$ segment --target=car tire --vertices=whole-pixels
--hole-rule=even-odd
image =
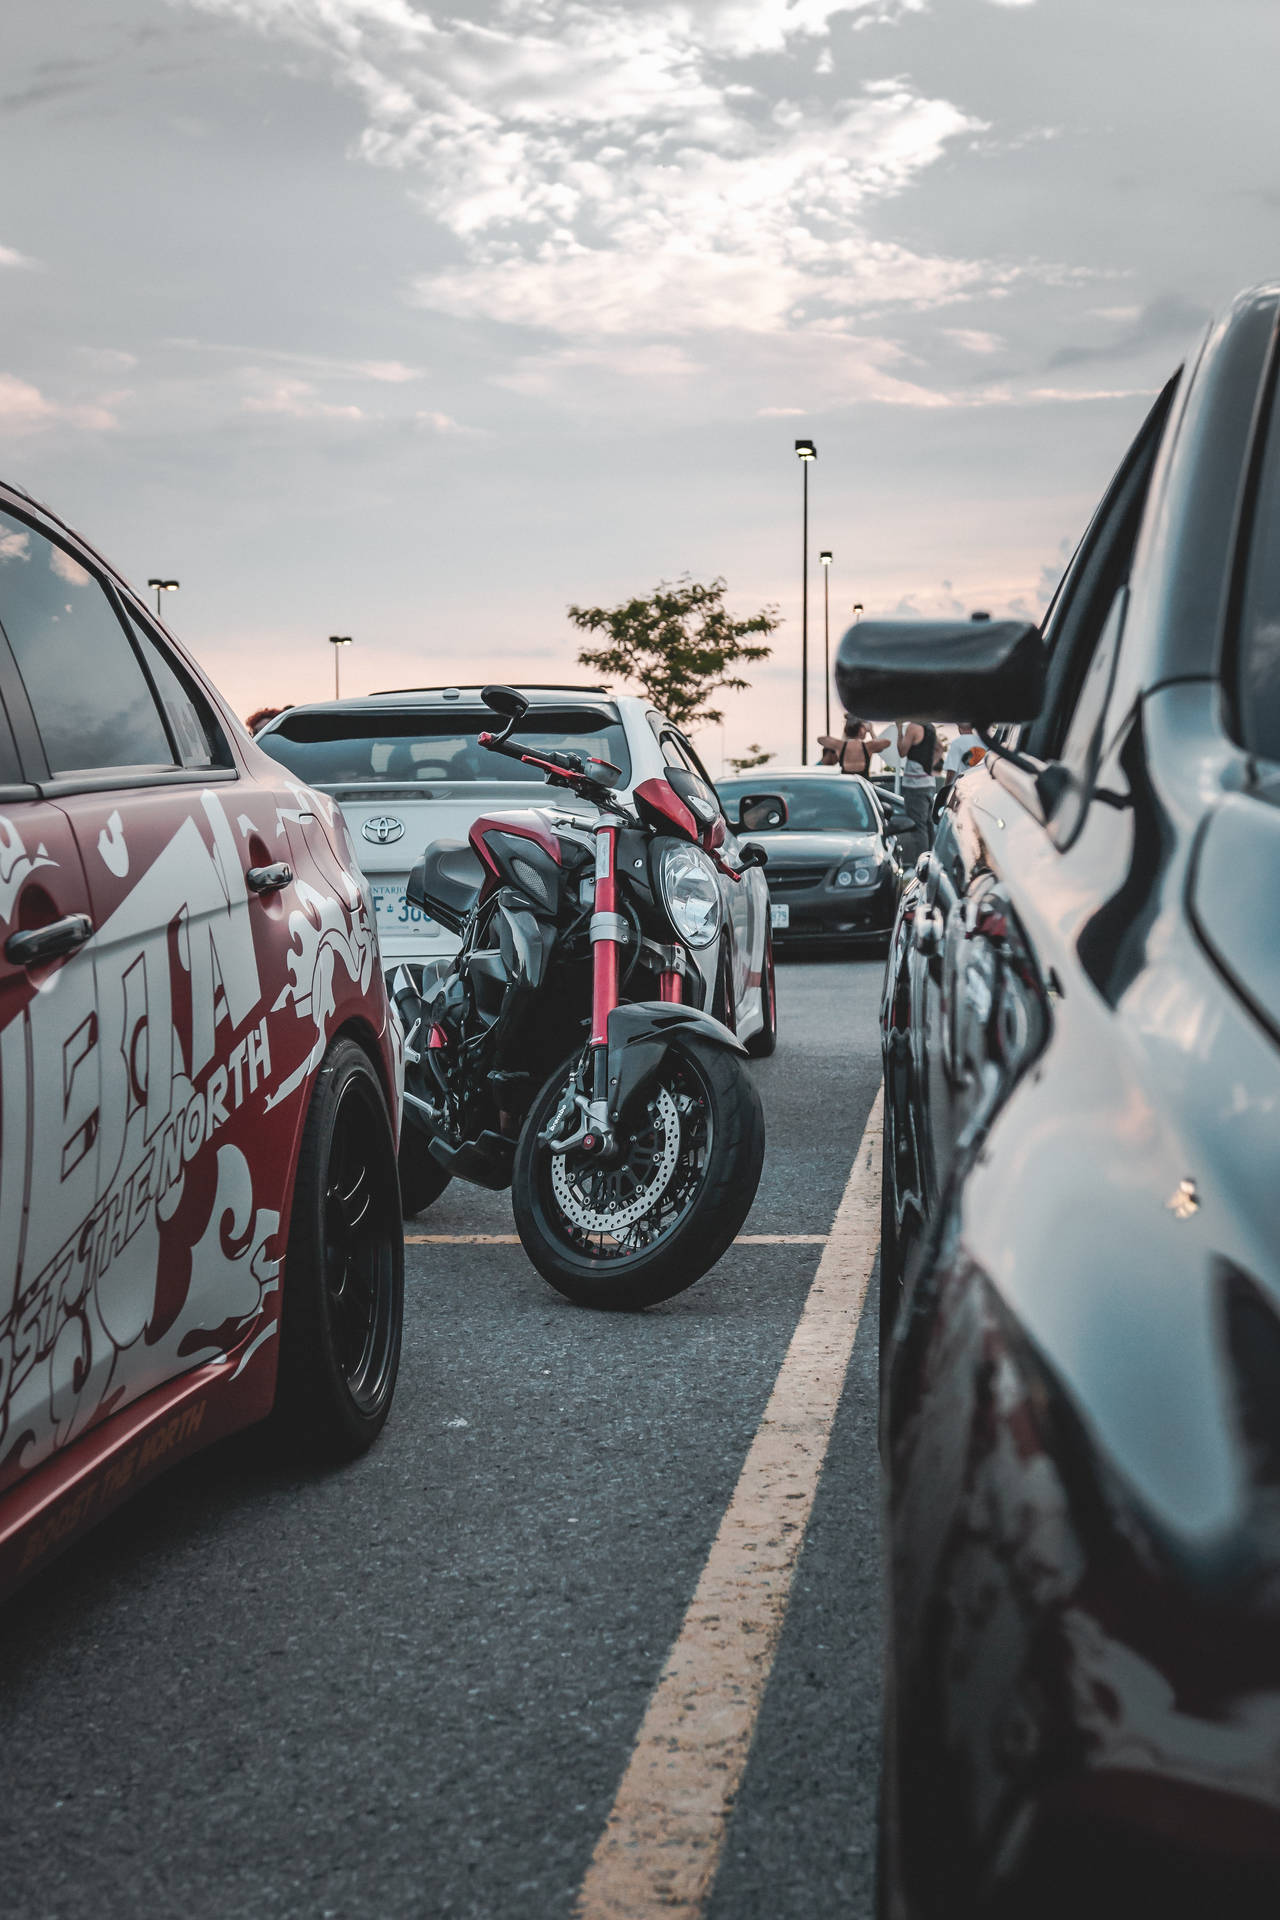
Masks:
[[[762,1027],[745,1042],[748,1055],[753,1058],[767,1058],[775,1052],[777,1040],[776,982],[772,932],[766,930],[761,982],[763,1021]]]
[[[302,1139],[284,1269],[279,1369],[274,1424],[286,1449],[326,1463],[356,1458],[374,1442],[390,1411],[399,1364],[403,1319],[403,1244],[395,1143],[383,1087],[366,1053],[350,1038],[332,1044],[316,1076]]]
[[[414,1218],[435,1202],[450,1183],[451,1175],[431,1156],[425,1134],[411,1123],[405,1123],[402,1128],[398,1159],[402,1217],[407,1220]]]

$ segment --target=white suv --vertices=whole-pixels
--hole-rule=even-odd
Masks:
[[[477,735],[494,724],[476,686],[401,690],[286,709],[258,735],[258,744],[299,778],[337,798],[372,887],[384,968],[436,958],[456,951],[458,938],[407,902],[405,888],[410,871],[430,842],[466,838],[476,819],[494,808],[546,804],[551,797],[543,781],[477,745]],[[598,758],[622,769],[619,798],[627,803],[635,785],[682,765],[713,786],[688,740],[641,697],[613,696],[603,687],[523,686],[531,705],[519,728],[521,739]],[[774,1010],[768,888],[759,867],[746,867],[737,879],[723,878],[726,933],[722,945],[695,956],[704,980],[704,1003],[745,1039],[773,1032]],[[469,851],[457,853],[461,878],[480,880],[480,862]],[[727,820],[726,863],[737,870],[736,816]],[[557,793],[554,804],[564,812],[566,797]]]

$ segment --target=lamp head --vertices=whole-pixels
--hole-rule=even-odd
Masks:
[[[797,439],[794,444],[796,455],[803,461],[816,459],[816,445],[812,439]]]
[[[820,564],[825,567],[829,567],[832,562],[832,552],[828,550],[822,550],[819,556]]]

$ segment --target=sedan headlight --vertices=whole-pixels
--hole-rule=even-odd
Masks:
[[[689,843],[666,841],[662,846],[657,865],[659,888],[665,910],[677,935],[693,949],[710,946],[719,937],[723,914],[719,884],[714,864],[700,848]]]
[[[838,888],[867,887],[873,884],[877,877],[877,864],[869,860],[859,860],[851,865],[840,867],[835,876],[835,883]]]

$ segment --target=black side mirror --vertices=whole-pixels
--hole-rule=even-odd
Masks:
[[[785,826],[788,818],[787,804],[782,795],[774,793],[742,796],[739,806],[737,830],[743,832],[758,832],[776,830]]]
[[[911,832],[915,829],[916,823],[911,815],[903,809],[894,807],[891,811],[888,818],[887,831],[894,836]]]
[[[747,843],[741,848],[739,857],[742,868],[755,867],[763,867],[767,864],[768,856],[764,848],[755,843]]]
[[[512,725],[517,724],[528,710],[529,700],[513,688],[500,685],[490,685],[481,690],[481,701],[493,711],[506,717]]]
[[[834,678],[845,710],[862,715],[887,715],[952,722],[967,720],[983,726],[1034,719],[1043,702],[1048,655],[1037,627],[1016,621],[865,621],[846,630],[838,649]]]

